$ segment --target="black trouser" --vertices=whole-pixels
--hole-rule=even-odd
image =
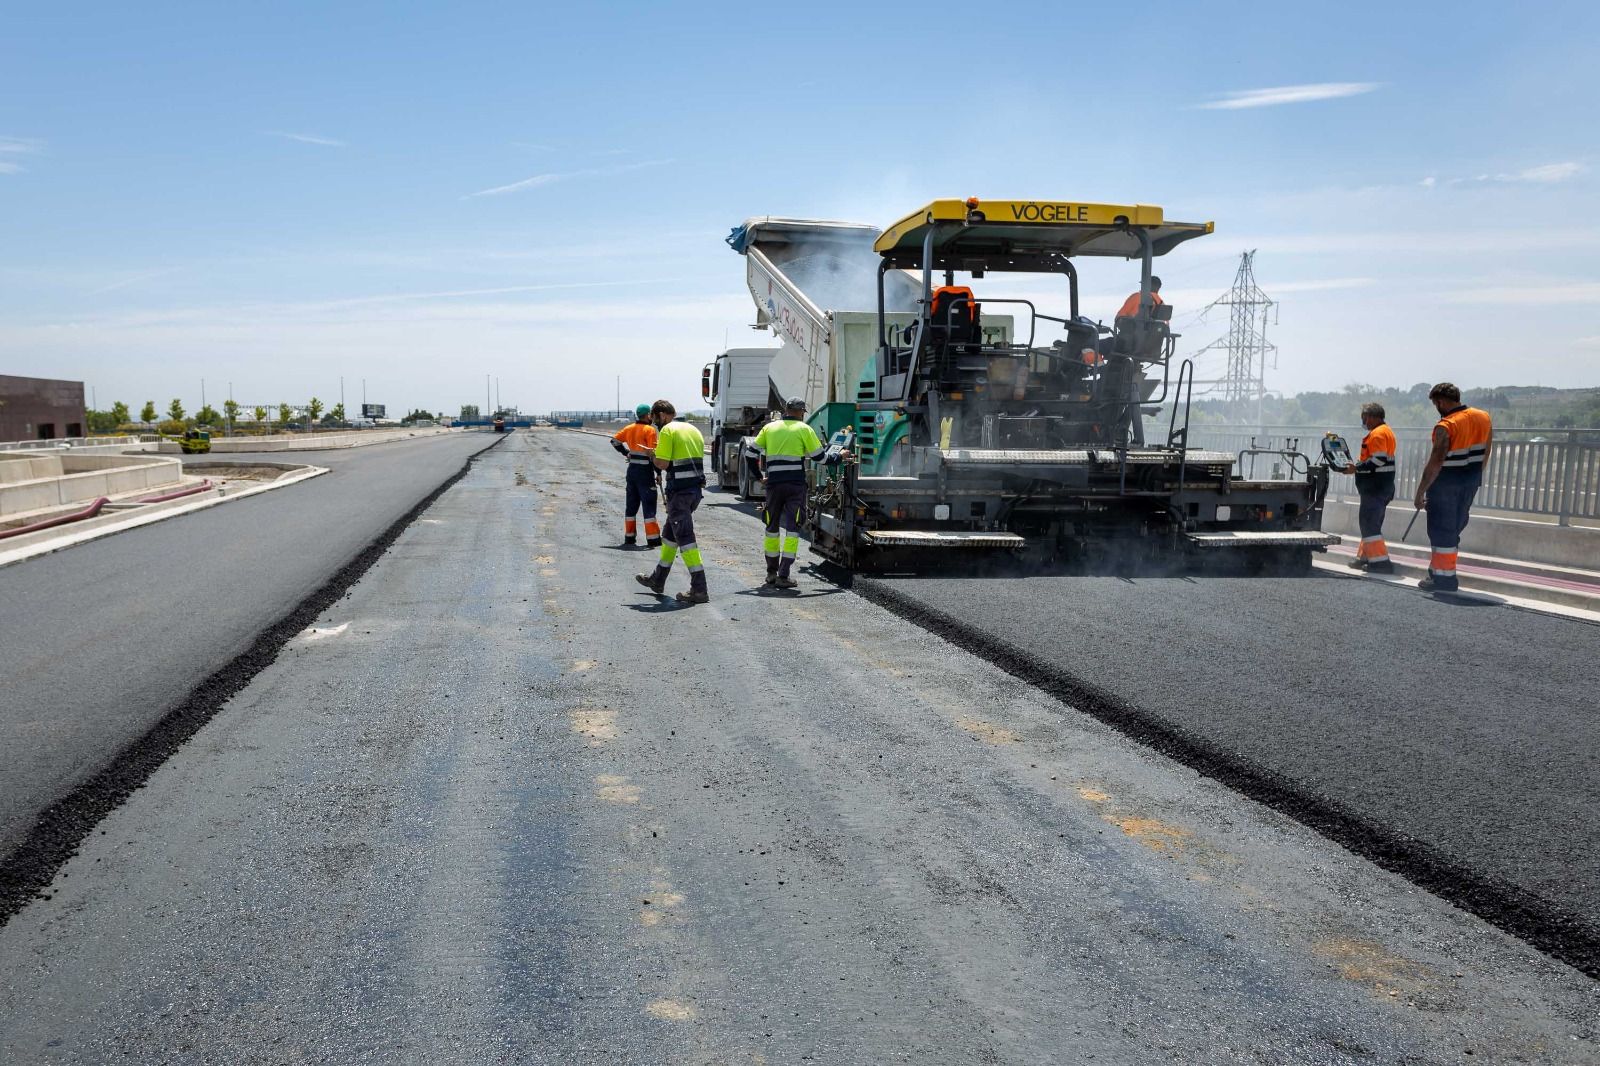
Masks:
[[[701,556],[695,538],[693,513],[700,503],[703,495],[699,487],[667,491],[666,499],[666,517],[657,578],[664,581],[675,559],[681,554],[690,574],[691,588],[703,591],[707,587]]]
[[[764,550],[769,574],[776,572],[787,577],[798,552],[798,531],[805,517],[807,485],[803,480],[768,480],[763,511],[765,522]]]
[[[657,505],[655,474],[653,466],[629,462],[626,475],[625,538],[633,541],[637,536],[636,516],[642,507],[646,526],[646,536],[649,546],[659,546],[661,541],[659,528],[656,523]]]

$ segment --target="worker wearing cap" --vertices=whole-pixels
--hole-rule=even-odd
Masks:
[[[1366,403],[1361,406],[1361,420],[1367,432],[1362,441],[1359,460],[1346,466],[1343,473],[1353,474],[1360,501],[1358,515],[1361,543],[1351,567],[1377,573],[1393,573],[1393,568],[1382,533],[1387,507],[1395,492],[1397,443],[1394,432],[1385,422],[1386,412],[1380,403]]]
[[[709,598],[701,554],[696,541],[692,515],[702,499],[704,484],[704,440],[699,430],[690,423],[676,421],[675,406],[663,398],[651,406],[650,417],[658,432],[653,465],[665,474],[666,519],[658,564],[650,575],[636,575],[636,580],[657,595],[664,595],[665,583],[675,559],[681,555],[689,571],[690,591],[677,594],[677,601],[683,603],[707,603]]]
[[[821,461],[828,451],[812,427],[805,422],[806,403],[801,397],[786,400],[784,415],[763,427],[754,440],[753,450],[760,462],[766,492],[763,516],[765,520],[764,547],[767,585],[784,589],[798,587],[789,573],[798,553],[798,531],[804,519],[808,487],[804,467],[806,461]]]
[[[1492,420],[1486,412],[1462,404],[1459,387],[1447,382],[1436,384],[1428,394],[1441,418],[1434,430],[1431,454],[1419,480],[1413,505],[1427,510],[1427,527],[1432,553],[1429,574],[1418,584],[1424,591],[1455,591],[1458,587],[1456,570],[1461,533],[1468,523],[1470,508],[1482,480],[1492,446]]]
[[[643,508],[647,547],[659,547],[661,543],[660,528],[656,520],[657,508],[657,479],[653,461],[657,440],[657,431],[650,418],[651,404],[639,404],[636,408],[636,420],[618,431],[611,440],[611,444],[627,461],[625,484],[626,491],[624,547],[638,544],[636,515]]]
[[[1135,291],[1125,301],[1117,313],[1117,317],[1130,317],[1139,314],[1142,291]],[[1162,283],[1159,277],[1152,276],[1150,280],[1150,299],[1153,306],[1161,306],[1164,302],[1159,293]]]

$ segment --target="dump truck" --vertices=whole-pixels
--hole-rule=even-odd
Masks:
[[[769,368],[776,350],[770,348],[733,348],[720,353],[702,369],[701,391],[703,399],[711,405],[710,463],[713,475],[720,489],[735,489],[740,496],[757,499],[761,494],[760,477],[741,456],[745,442],[753,437],[770,418],[773,408]]]
[[[768,318],[809,361],[804,368],[813,425],[853,462],[811,469],[809,532],[813,551],[850,569],[934,568],[977,553],[1003,553],[1035,563],[1177,561],[1228,553],[1255,566],[1298,571],[1339,538],[1319,530],[1329,469],[1308,460],[1300,477],[1267,481],[1236,477],[1234,454],[1189,447],[1188,410],[1194,377],[1193,361],[1176,357],[1170,307],[1152,300],[1153,261],[1214,230],[1214,224],[1167,221],[1162,207],[1041,200],[973,200],[934,200],[873,237],[876,312],[869,316],[871,337],[830,354],[822,342],[843,324],[820,321],[815,304],[785,290],[795,271],[774,278]],[[1136,312],[1105,323],[1081,313],[1078,265],[1096,264],[1096,285],[1115,284],[1100,268],[1119,260],[1138,265],[1120,276],[1140,294]],[[751,289],[760,308],[766,270],[759,230],[749,250]],[[1031,274],[1028,296],[1010,295],[987,279]],[[1033,297],[1048,278],[1066,307],[1041,310]]]

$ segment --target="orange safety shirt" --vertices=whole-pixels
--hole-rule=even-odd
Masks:
[[[1136,291],[1128,297],[1117,313],[1117,317],[1129,317],[1138,314],[1141,293]],[[1161,306],[1164,302],[1159,293],[1151,292],[1151,298],[1153,306]]]
[[[652,466],[652,457],[658,441],[658,434],[656,428],[648,423],[636,421],[622,428],[612,438],[613,447],[628,458],[630,465]]]
[[[1358,490],[1364,493],[1372,491],[1393,491],[1396,468],[1397,440],[1391,427],[1384,423],[1369,431],[1362,440],[1359,459],[1356,465],[1355,477]]]
[[[1448,448],[1439,477],[1481,476],[1492,433],[1492,419],[1485,411],[1462,405],[1443,415],[1438,424],[1446,430],[1448,437]]]

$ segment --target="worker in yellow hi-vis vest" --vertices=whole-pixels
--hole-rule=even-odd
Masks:
[[[766,585],[782,589],[795,589],[798,583],[790,576],[798,551],[799,529],[804,520],[808,489],[804,463],[824,460],[827,449],[811,426],[805,422],[806,403],[801,397],[786,400],[784,416],[765,425],[755,439],[753,449],[760,461],[765,489],[764,517],[765,521],[764,551],[766,562]]]
[[[659,432],[654,456],[654,466],[664,472],[667,520],[663,528],[659,562],[650,575],[635,575],[638,582],[659,596],[665,594],[665,583],[675,560],[680,554],[689,571],[690,590],[676,595],[679,603],[706,603],[709,599],[706,577],[696,539],[692,516],[702,499],[704,484],[704,440],[699,430],[690,423],[677,421],[675,407],[670,401],[661,398],[651,406],[651,419]]]

